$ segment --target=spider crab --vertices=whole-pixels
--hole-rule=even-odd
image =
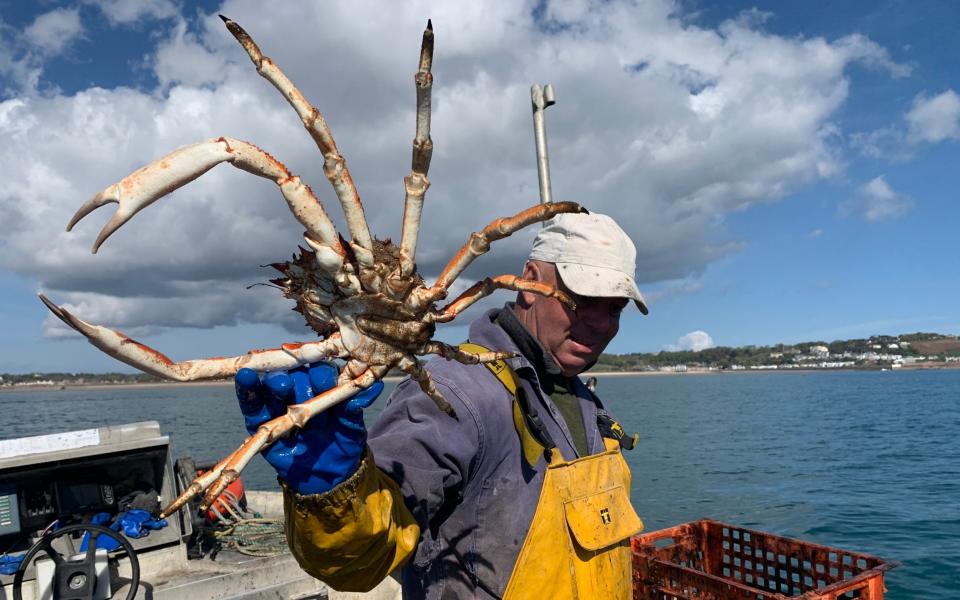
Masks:
[[[427,286],[416,270],[414,259],[432,149],[430,134],[433,44],[433,28],[429,21],[423,34],[418,71],[415,75],[417,113],[411,172],[404,179],[405,201],[400,245],[371,237],[357,190],[324,118],[238,24],[221,16],[231,34],[238,40],[261,74],[287,98],[325,158],[323,169],[340,202],[352,238],[349,242],[339,235],[323,207],[308,186],[269,153],[246,141],[221,137],[183,147],[147,165],[87,200],[70,220],[67,231],[89,213],[106,204],[116,202],[120,206],[100,232],[92,248],[95,254],[106,239],[140,210],[224,162],[275,182],[296,219],[305,227],[305,247],[288,262],[273,264],[284,276],[273,280],[322,340],[284,344],[278,348],[254,350],[242,356],[210,358],[174,362],[160,352],[111,329],[85,322],[40,294],[40,298],[54,314],[104,352],[143,371],[180,382],[230,377],[243,367],[261,371],[287,369],[318,360],[341,359],[345,362],[335,387],[302,404],[289,406],[286,414],[264,424],[233,453],[193,481],[189,488],[162,511],[162,516],[174,513],[200,492],[208,490],[200,506],[204,511],[258,452],[328,408],[353,396],[396,368],[410,375],[443,411],[455,418],[454,410],[438,391],[416,355],[433,354],[470,364],[508,358],[513,354],[495,351],[475,355],[432,339],[436,324],[450,321],[470,305],[500,288],[552,296],[574,308],[571,298],[554,287],[508,275],[483,278],[440,309],[434,304],[446,298],[451,284],[476,257],[488,251],[490,244],[528,225],[565,213],[586,211],[574,202],[535,205],[511,217],[497,219],[473,235],[445,267],[433,285]]]

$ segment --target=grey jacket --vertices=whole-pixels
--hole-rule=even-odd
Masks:
[[[383,413],[371,429],[368,442],[378,467],[399,483],[408,507],[420,525],[421,537],[414,557],[402,570],[404,598],[501,598],[538,503],[546,464],[542,458],[532,470],[523,462],[520,441],[512,420],[512,396],[488,368],[434,358],[427,367],[440,392],[453,406],[459,419],[448,417],[410,379],[402,382],[389,399]],[[541,387],[536,371],[525,356],[508,360],[562,456],[568,460],[577,457],[569,431],[555,405]],[[493,309],[472,323],[468,340],[494,350],[518,351],[510,336],[494,321],[498,311]],[[574,385],[586,428],[588,449],[591,454],[605,450],[597,424],[598,401],[577,378]]]

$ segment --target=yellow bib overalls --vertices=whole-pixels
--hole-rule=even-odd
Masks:
[[[626,600],[632,597],[632,558],[629,538],[642,530],[643,524],[633,509],[629,498],[630,474],[617,441],[604,437],[605,452],[565,462],[557,448],[547,449],[548,463],[536,510],[505,591],[504,598],[510,600],[529,598]],[[514,396],[514,422],[521,439],[525,458],[532,467],[544,453],[544,449],[529,430],[516,397],[518,384],[515,374],[503,361],[486,364]],[[462,344],[460,349],[477,354],[487,350],[475,344]]]

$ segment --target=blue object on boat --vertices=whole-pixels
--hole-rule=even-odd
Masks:
[[[149,512],[138,509],[132,509],[118,514],[111,524],[111,514],[105,512],[94,514],[90,522],[97,525],[104,525],[118,533],[122,530],[127,537],[138,538],[147,536],[150,531],[166,527],[169,522],[165,519],[156,519]],[[103,534],[98,534],[97,547],[110,551],[120,547],[120,542]],[[86,552],[90,532],[85,532],[80,547],[80,552]]]
[[[110,513],[104,512],[94,514],[91,518],[91,523],[97,525],[107,526],[114,531],[118,531],[118,526],[110,524],[111,518]],[[114,550],[120,546],[119,541],[103,534],[98,534],[97,547],[110,551]],[[80,547],[80,552],[85,552],[89,541],[90,531],[84,533]]]
[[[149,512],[138,509],[132,509],[120,514],[115,522],[118,523],[127,537],[135,538],[144,537],[151,531],[165,527],[169,524],[166,519],[155,519]]]
[[[15,573],[19,567],[22,560],[26,553],[24,553],[17,555],[4,555],[0,556],[0,574],[7,575],[11,575]]]

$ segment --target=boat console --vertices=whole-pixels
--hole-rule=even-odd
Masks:
[[[126,502],[136,500],[139,506],[157,505],[176,497],[168,436],[162,436],[156,421],[125,425],[0,441],[0,548],[22,547],[56,520],[62,525],[85,522],[91,515],[102,512],[116,514]],[[154,531],[134,544],[139,550],[178,542],[182,536],[189,533],[189,523],[175,517],[168,527]]]
[[[143,422],[0,441],[0,549],[8,558],[18,556],[38,545],[46,533],[49,547],[38,547],[37,558],[19,575],[22,598],[54,598],[55,577],[61,574],[58,560],[83,559],[85,525],[90,525],[98,514],[109,523],[117,514],[132,507],[155,513],[162,503],[177,496],[169,438],[161,434],[158,422]],[[167,548],[177,548],[191,534],[191,522],[180,514],[171,517],[165,526],[138,538],[125,537],[135,555],[122,559],[127,572],[138,557]],[[67,586],[74,586],[77,598],[110,597],[102,580],[98,589],[85,587],[90,574],[83,575],[81,568]],[[96,540],[97,565],[92,577],[99,580],[108,575],[107,546],[117,546],[101,534]],[[14,597],[14,574],[1,574],[0,579],[4,592],[0,597]],[[53,539],[55,532],[70,527],[68,532]],[[117,572],[118,580],[123,581],[123,575]]]
[[[158,423],[151,421],[0,441],[0,566],[11,572],[12,561],[22,566],[16,573],[0,573],[0,600],[65,600],[223,598],[239,599],[282,598],[301,600],[335,599],[342,597],[305,573],[286,549],[281,536],[278,550],[269,555],[257,555],[214,542],[216,551],[196,542],[205,534],[208,543],[222,527],[212,526],[185,510],[168,517],[166,526],[149,530],[141,538],[103,528],[130,507],[155,514],[179,494],[197,473],[192,459],[173,460],[169,437],[162,434]],[[280,492],[246,492],[246,499],[258,517],[282,517]],[[366,598],[398,598],[395,585]]]

